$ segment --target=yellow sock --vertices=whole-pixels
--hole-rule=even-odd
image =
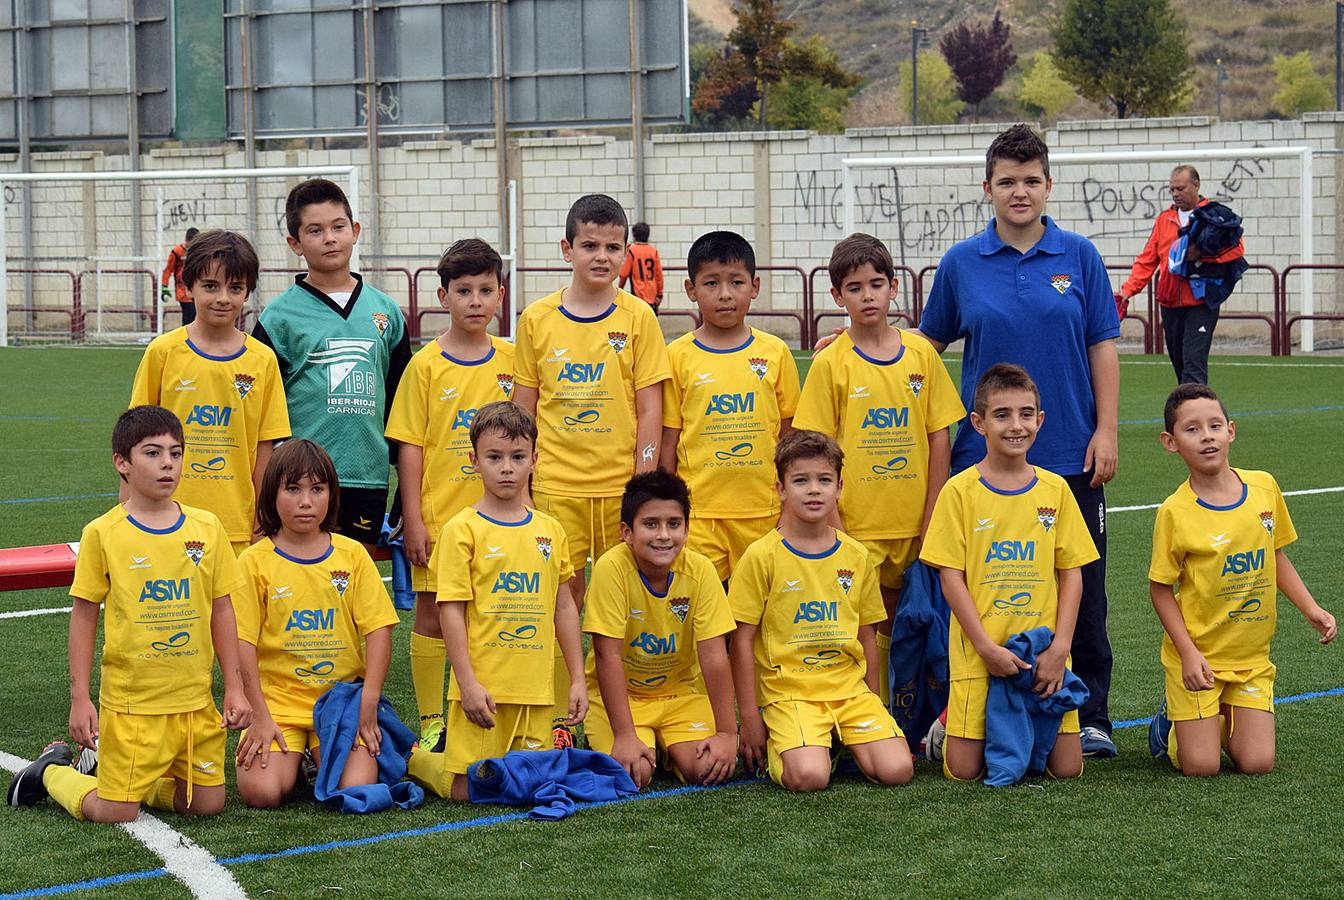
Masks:
[[[168,777],[158,779],[143,801],[152,808],[168,812],[175,812],[176,779]]]
[[[85,797],[97,788],[97,777],[80,773],[70,766],[60,765],[49,765],[43,772],[43,783],[51,797],[63,806],[75,819],[83,821],[85,817],[82,808]]]
[[[568,715],[568,698],[571,682],[561,649],[557,640],[555,651],[553,683],[555,700],[552,712],[552,721],[553,725],[563,724]]]
[[[424,735],[443,722],[445,690],[446,662],[446,647],[442,638],[435,638],[411,632],[409,653],[411,674],[420,720],[420,733]]]
[[[878,632],[876,636],[876,642],[878,658],[879,694],[884,708],[889,710],[891,701],[889,678],[889,661],[891,642],[891,637]]]
[[[407,772],[410,777],[427,789],[443,798],[450,798],[453,776],[446,771],[445,754],[431,752],[422,746],[414,748],[409,758]]]

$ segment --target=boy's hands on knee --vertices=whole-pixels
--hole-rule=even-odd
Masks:
[[[977,648],[989,674],[998,677],[1012,677],[1020,671],[1030,670],[1031,666],[1003,646],[991,644],[983,649]]]
[[[69,719],[69,730],[71,735],[77,743],[86,748],[95,749],[98,735],[98,717],[97,710],[88,698],[72,701]]]
[[[1182,681],[1187,690],[1194,691],[1210,690],[1216,685],[1211,668],[1202,654],[1195,651],[1187,655],[1182,655]]]
[[[766,727],[758,710],[742,711],[739,733],[740,751],[745,770],[748,774],[755,775],[764,769],[767,761],[766,750]]]
[[[1042,697],[1050,697],[1061,688],[1069,649],[1060,645],[1055,641],[1037,656],[1033,691]]]
[[[651,781],[656,764],[656,755],[654,750],[640,740],[636,734],[630,733],[614,738],[611,756],[626,769],[637,788],[642,789]]]
[[[696,746],[696,757],[702,769],[698,772],[700,784],[718,784],[727,780],[732,774],[735,766],[738,747],[737,735],[725,732],[717,732]]]
[[[495,726],[494,714],[497,710],[496,704],[491,695],[478,681],[470,685],[464,684],[460,685],[462,709],[469,721],[483,728],[489,729]]]
[[[1337,624],[1334,616],[1317,604],[1314,609],[1304,611],[1304,615],[1308,622],[1320,635],[1319,643],[1327,644],[1333,641],[1337,633]]]
[[[278,744],[280,752],[285,753],[289,752],[282,730],[269,715],[253,722],[240,739],[236,754],[236,766],[249,771],[254,760],[259,762],[262,769],[267,769],[272,742]]]
[[[589,702],[586,680],[581,678],[571,682],[569,691],[567,717],[565,721],[567,725],[574,725],[583,721],[588,710]]]
[[[432,550],[430,535],[422,520],[418,517],[403,517],[403,545],[407,558],[411,564],[421,567],[426,567]]]
[[[251,725],[253,718],[253,710],[241,686],[231,689],[226,687],[223,700],[224,710],[221,717],[220,727],[230,730],[242,730],[247,728]]]

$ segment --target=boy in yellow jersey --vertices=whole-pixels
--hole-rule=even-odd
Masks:
[[[832,438],[817,432],[797,430],[782,438],[776,450],[777,491],[782,505],[779,527],[749,546],[732,578],[728,599],[738,626],[729,649],[739,707],[741,753],[748,773],[765,767],[773,781],[791,791],[807,792],[825,789],[830,779],[832,734],[837,732],[867,778],[883,785],[907,784],[913,774],[913,760],[901,731],[877,694],[878,663],[874,627],[884,618],[876,573],[862,544],[830,526],[841,487],[842,450]]]
[[[585,624],[594,644],[586,671],[590,705],[585,731],[592,749],[613,755],[640,789],[649,783],[656,767],[658,749],[664,752],[670,768],[689,784],[716,784],[725,781],[736,767],[737,737],[732,682],[725,638],[736,626],[717,573],[707,558],[686,547],[690,500],[685,482],[664,470],[635,475],[627,485],[622,500],[622,541],[594,564]],[[697,670],[703,674],[704,693],[697,690]]]
[[[249,701],[254,711],[253,723],[239,741],[235,758],[238,791],[249,808],[276,808],[294,790],[305,750],[321,762],[313,706],[335,683],[363,679],[358,734],[362,751],[349,753],[339,777],[339,787],[377,783],[380,736],[377,709],[392,652],[391,628],[400,621],[371,558],[359,542],[334,532],[338,518],[339,479],[330,457],[312,441],[299,439],[284,443],[273,456],[264,477],[258,516],[264,538],[244,551],[239,560],[244,582],[235,596],[239,653]]]
[[[78,820],[126,823],[138,817],[141,801],[157,809],[195,815],[214,815],[224,807],[225,729],[245,729],[253,718],[240,675],[231,593],[239,587],[239,573],[226,531],[214,514],[174,502],[184,450],[182,425],[168,409],[141,405],[120,415],[112,435],[114,465],[127,487],[127,500],[84,527],[73,585],[69,645],[71,700],[69,729],[78,744],[96,753],[96,777],[73,768],[71,746],[56,741],[32,764],[14,775],[6,798],[11,806],[30,806],[50,795]],[[106,605],[98,709],[90,700],[89,687],[100,604]],[[216,710],[211,693],[211,668],[217,654],[224,683],[224,714]]]
[[[1336,637],[1336,619],[1315,601],[1283,549],[1297,537],[1279,486],[1269,473],[1231,468],[1227,453],[1237,431],[1217,395],[1205,385],[1185,384],[1174,390],[1165,403],[1162,443],[1166,450],[1181,455],[1190,476],[1159,508],[1155,521],[1149,578],[1152,601],[1165,631],[1160,655],[1165,675],[1165,704],[1149,726],[1150,749],[1155,757],[1168,756],[1185,775],[1205,776],[1219,773],[1223,746],[1240,773],[1269,773],[1275,766],[1274,665],[1268,657],[1276,622],[1276,594],[1281,590],[1327,644]]]
[[[864,544],[878,572],[886,618],[878,627],[879,685],[884,704],[890,704],[888,665],[891,630],[905,570],[916,560],[938,493],[948,477],[950,454],[948,427],[964,417],[965,409],[938,353],[920,334],[889,325],[888,313],[897,290],[893,261],[885,244],[868,234],[856,233],[835,244],[828,267],[834,301],[849,314],[849,328],[813,359],[795,418],[795,428],[820,431],[837,439],[850,463],[849,490],[842,496],[835,525]]]
[[[537,509],[558,519],[568,538],[575,604],[581,612],[585,589],[585,566],[619,542],[620,493],[632,474],[656,468],[662,427],[662,382],[670,376],[666,346],[655,315],[646,302],[615,287],[627,242],[627,220],[621,205],[607,195],[585,195],[569,209],[561,251],[573,270],[570,286],[529,304],[519,318],[516,340],[515,401],[536,418],[538,463],[531,494]],[[573,742],[562,726],[569,688],[561,666],[556,666],[554,722],[557,746]]]
[[[412,588],[418,593],[410,642],[411,675],[420,717],[421,743],[433,747],[443,726],[446,654],[435,595],[436,583],[428,560],[444,525],[458,512],[481,499],[481,482],[470,463],[470,427],[478,409],[493,401],[512,398],[514,345],[486,332],[498,309],[502,293],[502,259],[486,242],[475,238],[458,241],[446,250],[438,264],[440,304],[452,315],[450,327],[411,358],[392,405],[385,436],[398,442],[398,477],[404,527],[404,548],[412,567]]]
[[[554,518],[524,506],[527,482],[535,464],[536,424],[524,410],[510,402],[493,402],[479,409],[471,428],[472,465],[480,475],[483,493],[479,501],[455,515],[446,525],[432,553],[441,623],[451,667],[445,728],[439,747],[418,746],[409,760],[409,774],[434,793],[460,801],[468,801],[466,771],[473,762],[514,751],[551,749],[555,645],[559,646],[571,680],[565,723],[572,726],[583,719],[589,704],[582,674],[583,656],[578,612],[568,588],[573,576],[565,533]]]
[[[1049,697],[1062,686],[1083,587],[1080,568],[1099,557],[1065,479],[1027,462],[1027,454],[1045,417],[1035,383],[1021,366],[998,364],[987,370],[976,386],[970,423],[986,440],[986,457],[948,480],[937,500],[919,558],[940,570],[941,585],[953,615],[949,628],[949,692],[943,772],[954,780],[978,780],[984,768],[985,716],[990,676],[1005,677],[1033,668],[1002,645],[1013,635],[1042,625],[1054,631],[1053,643],[1037,656],[1033,687],[1040,696]],[[1049,772],[1060,779],[1079,776],[1083,765],[1077,710],[1066,712],[1046,764]]]
[[[275,441],[290,436],[290,424],[277,359],[272,349],[237,328],[238,315],[258,280],[258,256],[242,235],[214,229],[198,236],[189,246],[183,266],[183,280],[198,312],[194,322],[155,338],[147,348],[135,376],[130,405],[162,405],[183,420],[186,439],[182,478],[175,498],[185,504],[211,510],[223,522],[236,553],[250,544],[255,536],[256,495]]]
[[[672,376],[664,384],[661,466],[686,478],[696,502],[687,546],[710,559],[724,584],[746,548],[776,526],[779,506],[772,475],[774,448],[781,434],[788,433],[799,396],[799,377],[793,357],[781,339],[746,325],[745,319],[760,288],[752,246],[736,232],[718,231],[700,236],[688,251],[686,293],[700,308],[702,325],[668,345]]]

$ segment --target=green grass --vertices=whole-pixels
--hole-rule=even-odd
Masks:
[[[1279,769],[1273,776],[1186,781],[1148,758],[1144,728],[1118,730],[1119,760],[1089,764],[1082,780],[1066,784],[1040,779],[1008,791],[945,783],[933,767],[922,763],[912,786],[890,791],[847,780],[816,796],[794,798],[766,783],[671,796],[583,812],[561,825],[512,822],[232,866],[233,874],[252,896],[453,895],[490,896],[574,892],[596,895],[849,895],[896,894],[1050,896],[1097,894],[1325,896],[1344,879],[1344,858],[1329,849],[1344,830],[1334,753],[1344,735],[1344,698],[1338,696],[1282,705],[1279,716]],[[112,493],[115,487],[107,435],[128,394],[138,350],[42,348],[0,351],[0,378],[12,386],[0,417],[0,500]],[[1241,365],[1278,361],[1240,356],[1215,360],[1211,374],[1240,424],[1234,463],[1273,471],[1286,491],[1344,485],[1344,409],[1308,410],[1344,402],[1344,366],[1337,360],[1296,360],[1284,366]],[[157,868],[159,860],[119,829],[79,824],[51,803],[30,811],[1,808],[0,893]],[[224,814],[206,822],[167,814],[164,820],[221,859],[492,816],[502,811],[430,801],[418,811],[358,818],[300,805],[269,813],[247,812],[233,796]],[[1109,523],[1111,631],[1116,660],[1111,706],[1116,721],[1149,716],[1160,696],[1159,626],[1147,598],[1146,573],[1153,512],[1113,512]],[[29,757],[65,729],[67,706],[64,616],[0,620],[5,688],[0,693],[0,750]],[[1183,477],[1183,467],[1155,441],[1171,371],[1158,358],[1126,357],[1122,369],[1120,474],[1108,492],[1111,507],[1158,503]],[[1320,600],[1337,611],[1344,571],[1335,524],[1344,516],[1344,493],[1288,498],[1300,539],[1288,552]],[[1280,697],[1344,685],[1338,648],[1316,646],[1313,633],[1285,600],[1274,651]],[[73,540],[84,523],[110,506],[111,496],[0,506],[0,547]],[[405,715],[415,710],[405,657],[409,622],[403,624],[386,693]],[[171,878],[157,878],[101,890],[113,897],[182,897],[187,891]],[[0,593],[0,611],[68,605],[63,590]]]

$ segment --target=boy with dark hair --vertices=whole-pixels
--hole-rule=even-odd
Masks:
[[[561,655],[571,678],[564,722],[570,727],[583,719],[588,708],[579,617],[568,586],[574,575],[564,531],[554,518],[525,506],[526,486],[536,461],[536,427],[531,416],[511,402],[499,401],[482,406],[471,425],[471,466],[479,473],[483,491],[480,499],[447,522],[433,552],[439,614],[452,669],[445,726],[437,747],[419,746],[409,760],[409,774],[435,793],[459,801],[468,801],[466,771],[473,762],[512,751],[551,749],[555,659]]]
[[[188,248],[181,275],[199,313],[190,324],[155,338],[147,347],[134,378],[130,406],[159,404],[175,413],[185,424],[184,467],[175,499],[215,513],[224,524],[236,553],[250,544],[255,536],[256,497],[275,441],[290,436],[290,423],[277,358],[269,347],[238,329],[237,318],[257,282],[259,265],[255,251],[242,235],[215,229],[199,235]]]
[[[808,792],[824,789],[830,781],[832,734],[837,732],[867,778],[882,785],[906,784],[913,775],[913,761],[903,735],[877,694],[878,665],[875,626],[885,618],[876,576],[863,545],[829,525],[841,488],[842,449],[832,438],[814,431],[793,431],[778,443],[775,460],[782,507],[779,528],[749,546],[732,580],[728,598],[738,625],[729,650],[739,705],[741,751],[748,773],[765,767],[773,781],[791,791]]]
[[[438,264],[440,305],[451,314],[450,327],[413,356],[392,405],[385,436],[398,442],[398,476],[405,551],[412,566],[411,587],[418,593],[410,641],[410,666],[420,717],[421,742],[432,747],[437,741],[437,731],[442,728],[446,655],[435,596],[436,582],[429,561],[436,540],[449,520],[482,497],[481,481],[470,463],[470,429],[478,409],[493,401],[512,398],[514,345],[487,332],[504,294],[502,257],[486,242],[474,238],[457,241],[445,251]]]
[[[732,682],[725,637],[736,627],[716,571],[704,556],[685,548],[691,500],[685,482],[664,470],[636,474],[627,484],[621,503],[621,543],[594,564],[584,629],[592,635],[593,650],[586,671],[590,705],[585,730],[592,749],[609,754],[624,766],[640,789],[650,782],[661,750],[670,768],[689,784],[723,783],[735,769],[737,741]],[[703,674],[704,694],[697,689],[697,668]]]
[[[938,353],[919,333],[891,326],[887,317],[897,290],[893,261],[884,243],[869,234],[855,233],[836,243],[828,266],[834,302],[849,313],[849,329],[815,357],[799,402],[794,427],[822,432],[838,440],[851,464],[850,490],[841,499],[834,525],[862,543],[878,573],[886,617],[877,630],[880,696],[890,704],[888,670],[891,635],[900,589],[907,570],[915,560],[939,491],[947,478],[950,454],[949,426],[963,418],[964,410]]]
[[[661,466],[686,478],[696,502],[689,529],[688,547],[710,559],[724,584],[748,546],[771,530],[777,524],[779,503],[771,471],[776,442],[790,430],[800,391],[796,364],[786,344],[774,335],[750,327],[745,320],[760,287],[752,246],[735,232],[717,231],[697,237],[688,254],[687,296],[699,306],[703,324],[667,346],[672,376],[663,384],[663,432]]]
[[[952,612],[949,642],[949,692],[943,772],[954,780],[978,780],[985,766],[985,721],[990,676],[1009,677],[1033,668],[1003,645],[1014,635],[1043,625],[1054,632],[1052,643],[1036,657],[1034,690],[1048,698],[1062,686],[1081,594],[1080,568],[1098,557],[1072,494],[1063,478],[1026,460],[1044,417],[1037,386],[1023,367],[1000,363],[989,368],[976,385],[970,423],[985,439],[985,458],[950,478],[939,495],[919,558],[940,570],[941,586]],[[1077,710],[1065,713],[1046,764],[1055,777],[1078,777],[1083,767]]]
[[[389,452],[383,429],[399,380],[412,354],[405,319],[395,301],[368,285],[349,266],[360,229],[342,188],[323,178],[298,184],[287,196],[285,211],[289,247],[306,261],[307,271],[296,276],[294,285],[266,304],[252,335],[275,350],[284,384],[294,435],[314,440],[333,457],[341,483],[339,531],[371,547],[378,538],[387,508]]]
[[[1161,442],[1168,452],[1179,454],[1190,476],[1160,507],[1155,518],[1149,576],[1152,602],[1165,631],[1160,655],[1165,675],[1165,701],[1149,728],[1150,749],[1155,757],[1167,756],[1187,776],[1217,775],[1224,747],[1239,772],[1262,775],[1275,768],[1274,667],[1268,656],[1276,625],[1276,596],[1282,591],[1327,644],[1336,637],[1336,618],[1317,604],[1283,549],[1297,537],[1280,488],[1270,473],[1231,468],[1228,454],[1237,432],[1216,392],[1201,384],[1184,384],[1175,389],[1166,401]]]
[[[589,195],[579,198],[568,213],[561,252],[574,271],[570,286],[527,305],[519,319],[516,345],[515,400],[538,419],[537,470],[531,493],[537,509],[557,518],[567,534],[575,576],[574,597],[581,610],[584,596],[584,570],[590,557],[595,560],[620,541],[620,494],[631,475],[656,468],[662,427],[662,383],[669,376],[666,346],[656,319],[647,304],[613,285],[625,254],[626,218],[620,204],[606,195]],[[566,686],[556,683],[556,741],[566,744],[571,738],[562,728]]]
[[[965,338],[960,398],[969,409],[976,383],[990,366],[1003,361],[1023,366],[1037,383],[1052,423],[1034,444],[1029,462],[1061,475],[1071,489],[1100,557],[1082,571],[1083,593],[1074,644],[1076,672],[1090,690],[1081,714],[1083,747],[1087,756],[1115,756],[1107,702],[1113,660],[1106,628],[1104,485],[1116,474],[1119,368],[1115,343],[1120,326],[1107,271],[1100,254],[1086,237],[1060,229],[1044,212],[1051,188],[1047,146],[1031,127],[1019,123],[997,136],[986,152],[985,196],[993,205],[994,217],[982,233],[953,246],[941,259],[918,329],[940,353],[956,340]],[[952,472],[960,472],[984,457],[984,443],[976,429],[961,426],[952,445]]]
[[[631,293],[643,299],[657,313],[664,296],[664,278],[660,257],[656,248],[649,244],[650,229],[646,223],[640,222],[631,227],[633,241],[629,246],[620,273],[619,287],[624,288],[629,284]]]
[[[225,729],[245,729],[253,718],[239,671],[236,624],[229,595],[240,586],[239,571],[225,530],[214,514],[173,501],[182,463],[183,429],[176,416],[160,406],[137,406],[120,415],[112,435],[114,466],[127,489],[126,499],[83,528],[72,589],[69,652],[71,703],[68,727],[77,744],[96,753],[96,777],[73,767],[71,746],[56,741],[11,781],[6,799],[11,806],[31,806],[50,795],[78,820],[125,823],[137,818],[142,801],[157,809],[193,815],[214,815],[224,808]],[[88,696],[101,604],[106,608],[97,709]],[[224,715],[213,706],[210,669],[217,654],[224,683]]]

